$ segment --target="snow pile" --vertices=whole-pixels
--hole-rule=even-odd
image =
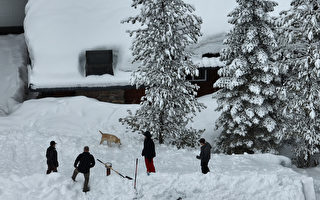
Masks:
[[[184,149],[179,150],[174,147],[162,145],[156,145],[157,156],[155,162],[157,173],[150,176],[146,176],[144,162],[141,156],[143,137],[131,132],[126,132],[124,127],[118,122],[118,117],[125,117],[127,109],[136,109],[138,105],[119,105],[101,102],[83,97],[57,99],[51,98],[27,101],[22,104],[20,108],[9,116],[0,118],[0,135],[1,151],[5,152],[0,158],[0,183],[0,199],[12,200],[25,199],[40,199],[44,200],[69,199],[132,199],[136,196],[131,181],[124,179],[112,172],[111,176],[105,177],[105,167],[99,163],[91,170],[90,181],[91,191],[85,195],[81,190],[84,178],[81,174],[77,177],[77,182],[73,184],[71,177],[73,170],[73,162],[77,155],[82,152],[83,146],[88,145],[92,154],[103,161],[112,163],[114,168],[124,175],[133,177],[135,158],[139,158],[137,190],[137,199],[146,199],[202,199],[268,199],[295,200],[304,198],[302,181],[305,177],[284,166],[289,166],[289,160],[285,157],[270,155],[244,155],[230,156],[213,154],[209,165],[211,172],[207,175],[201,175],[200,170],[200,163],[195,157],[200,151]],[[45,152],[51,140],[55,140],[57,144],[58,157],[59,163],[58,173],[45,175],[46,167]],[[209,124],[218,114],[213,111],[215,105],[209,95],[199,100],[208,106],[207,110],[199,114],[195,119],[194,126],[199,129]],[[99,145],[100,137],[98,130],[116,135],[120,138],[123,145],[119,149],[116,144],[111,147],[104,145]],[[207,130],[211,135],[213,130]]]
[[[15,105],[23,101],[24,97],[24,91],[27,77],[26,74],[27,52],[23,34],[19,35],[14,35],[0,36],[0,91],[0,115],[4,115],[10,113]]]
[[[216,57],[211,58],[206,58],[206,57],[199,59],[195,59],[194,61],[197,66],[202,67],[223,67],[225,65],[222,61],[221,62],[219,57],[215,58]]]

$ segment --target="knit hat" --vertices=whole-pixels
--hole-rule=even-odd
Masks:
[[[143,133],[144,136],[148,138],[151,138],[152,136],[150,132],[148,131],[147,131]]]
[[[198,141],[201,143],[205,144],[205,142],[206,142],[204,138],[202,138]]]

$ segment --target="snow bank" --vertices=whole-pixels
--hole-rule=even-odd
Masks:
[[[268,199],[295,200],[304,198],[302,181],[305,177],[284,166],[283,163],[290,164],[288,158],[269,154],[259,155],[235,155],[231,156],[212,154],[212,158],[209,164],[211,171],[208,175],[201,175],[200,170],[200,163],[195,157],[200,150],[186,149],[177,150],[175,147],[156,144],[157,156],[154,161],[157,173],[150,176],[146,176],[144,162],[140,155],[143,143],[143,137],[131,132],[126,132],[124,127],[118,122],[118,117],[125,117],[127,109],[136,109],[138,105],[120,105],[101,102],[83,97],[57,99],[53,98],[26,101],[13,113],[9,116],[0,118],[0,135],[1,151],[5,152],[0,158],[0,199],[12,200],[25,199],[40,199],[44,200],[69,199],[132,199],[136,197],[140,199],[190,199],[229,199],[245,200]],[[90,181],[91,191],[84,195],[81,189],[84,179],[81,173],[77,178],[78,182],[73,183],[71,178],[74,160],[86,144],[90,147],[90,151],[95,157],[112,163],[114,168],[124,175],[133,177],[135,158],[139,158],[137,190],[137,197],[131,181],[124,179],[112,172],[111,176],[105,177],[105,167],[99,163],[91,170]],[[57,144],[58,158],[60,165],[56,174],[45,175],[46,167],[45,152],[51,140],[55,140]],[[201,128],[218,116],[212,109],[214,105],[210,95],[199,99],[209,107],[197,116],[194,123],[194,127]],[[116,135],[120,138],[123,145],[119,149],[116,144],[111,147],[104,145],[99,145],[100,137],[98,130]]]
[[[24,40],[24,35],[22,34],[20,35],[14,35],[0,36],[0,91],[0,116],[10,113],[15,105],[23,101],[24,97],[24,90],[26,85],[27,79],[26,71],[27,55],[26,46]]]
[[[303,168],[295,168],[293,169],[299,173],[300,173],[310,177],[312,177],[312,179],[309,179],[307,176],[303,181],[305,187],[304,188],[305,193],[306,195],[304,196],[308,196],[311,200],[315,199],[319,199],[320,195],[320,169],[319,167],[315,167],[313,168],[307,168],[309,169]],[[312,185],[313,183],[314,187],[307,187],[305,186]],[[319,198],[314,198],[315,194],[313,193],[316,193],[316,196]]]
[[[313,178],[309,177],[307,177],[302,180],[303,188],[304,193],[305,197],[306,200],[316,200],[316,198],[315,194]]]

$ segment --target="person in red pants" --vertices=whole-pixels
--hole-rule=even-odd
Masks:
[[[155,146],[153,141],[151,137],[153,137],[152,136],[149,131],[146,131],[146,132],[142,134],[145,136],[144,145],[144,147],[142,151],[142,156],[146,157],[145,158],[145,162],[147,170],[147,172],[148,176],[151,172],[154,173],[155,173],[155,168],[153,163],[153,159],[156,155],[155,150]]]

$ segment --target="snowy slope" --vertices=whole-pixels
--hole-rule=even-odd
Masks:
[[[19,35],[12,35],[0,36],[0,116],[10,113],[15,105],[23,101],[24,97],[24,89],[27,80],[26,73],[27,54],[26,47],[23,34]]]
[[[157,155],[155,162],[157,173],[147,177],[145,171],[144,162],[140,156],[143,143],[143,137],[134,133],[126,132],[124,127],[118,122],[118,117],[125,117],[127,109],[136,109],[138,105],[120,105],[101,102],[83,97],[33,100],[24,102],[21,107],[9,116],[0,118],[0,149],[3,153],[0,158],[0,199],[13,200],[25,199],[29,200],[39,199],[43,200],[70,199],[132,199],[135,195],[131,182],[112,173],[110,177],[106,177],[104,168],[99,162],[91,171],[91,191],[85,195],[81,191],[83,180],[81,173],[77,178],[78,182],[74,183],[71,180],[74,160],[78,154],[82,152],[83,146],[89,145],[90,151],[95,157],[112,163],[114,168],[125,175],[132,177],[134,172],[134,159],[139,157],[138,199],[176,199],[180,196],[184,199],[214,199],[218,200],[227,199],[247,200],[266,199],[297,200],[304,199],[302,181],[305,177],[280,164],[289,165],[289,160],[285,157],[270,155],[239,155],[235,156],[213,155],[209,165],[211,172],[207,175],[201,175],[200,170],[200,163],[195,157],[199,152],[199,150],[186,149],[178,150],[174,147],[156,144]],[[215,106],[210,95],[199,99],[209,107],[197,116],[194,123],[195,127],[200,128],[209,127],[206,134],[218,134],[210,128],[210,124],[219,114],[213,111]],[[57,144],[58,158],[60,165],[56,174],[45,175],[46,168],[45,151],[51,140],[55,140]],[[104,145],[99,145],[100,137],[98,130],[114,134],[121,138],[123,145],[119,149],[116,144],[111,147]]]

